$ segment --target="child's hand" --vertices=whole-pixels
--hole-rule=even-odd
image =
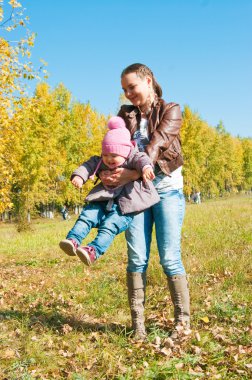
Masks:
[[[151,167],[147,167],[143,169],[143,178],[144,182],[147,182],[147,180],[151,180],[152,181],[155,177],[155,175],[152,168]]]
[[[79,189],[83,186],[83,182],[84,182],[82,178],[78,176],[74,176],[72,180],[71,181],[74,186]]]

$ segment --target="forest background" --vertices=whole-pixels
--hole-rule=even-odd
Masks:
[[[3,0],[0,4],[0,28],[10,34],[19,28],[24,32],[18,41],[13,41],[9,38],[0,37],[0,112],[1,116],[0,127],[0,212],[3,220],[12,216],[18,216],[20,223],[29,222],[32,216],[38,213],[45,215],[50,211],[58,210],[65,204],[77,208],[82,204],[85,195],[94,184],[90,181],[78,192],[68,181],[73,170],[92,155],[100,154],[101,142],[109,115],[100,114],[89,102],[85,103],[75,101],[70,91],[62,84],[52,88],[46,83],[47,77],[46,65],[44,61],[38,70],[34,69],[30,58],[35,36],[28,29],[29,18],[24,15],[22,5],[15,0],[10,0],[8,14],[4,13]],[[250,192],[252,187],[252,138],[234,137],[228,133],[221,121],[216,127],[212,127],[187,105],[183,110],[183,122],[181,133],[184,159],[185,163],[183,168],[185,193],[188,197],[194,192],[200,191],[203,198],[211,198],[239,192]],[[25,91],[28,80],[37,81],[37,86],[33,96],[28,96]]]

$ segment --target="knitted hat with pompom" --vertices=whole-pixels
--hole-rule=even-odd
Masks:
[[[119,155],[125,158],[127,158],[133,145],[131,141],[131,138],[129,130],[126,127],[124,120],[118,116],[114,116],[109,119],[108,124],[108,128],[109,130],[104,137],[102,144],[102,154],[106,154],[110,153]]]

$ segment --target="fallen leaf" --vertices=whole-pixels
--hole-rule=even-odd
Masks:
[[[183,331],[183,335],[187,336],[191,335],[192,331],[191,329],[186,329]]]
[[[207,316],[203,316],[205,317],[199,318],[205,323],[209,323],[209,318]]]
[[[21,330],[17,328],[15,331],[15,335],[16,337],[20,337],[22,335],[22,331]]]
[[[173,348],[174,347],[174,343],[172,339],[168,337],[168,339],[167,337],[164,341],[164,346],[168,348]]]
[[[243,370],[236,369],[235,371],[239,374],[244,374],[247,373]]]
[[[192,351],[197,355],[201,353],[201,348],[197,346],[192,346]]]
[[[242,345],[239,345],[239,346],[238,350],[240,354],[245,354],[246,352],[246,351]]]
[[[199,332],[196,332],[195,335],[196,340],[199,342],[201,341],[201,338]]]
[[[100,336],[99,332],[92,332],[89,337],[90,341],[95,342],[96,340],[97,342]]]
[[[214,336],[215,339],[220,342],[226,342],[227,340],[226,336],[219,334],[218,334]]]
[[[76,348],[76,349],[75,353],[78,354],[85,352],[85,347],[82,345],[78,345]]]
[[[175,368],[178,369],[182,369],[184,366],[184,364],[182,363],[177,363],[176,365],[175,363]]]
[[[161,344],[161,338],[158,336],[156,336],[153,343],[157,346],[160,346]]]
[[[200,375],[202,375],[202,370],[200,367],[200,370],[196,371],[191,368],[190,367],[188,373],[195,376]]]
[[[74,354],[68,351],[60,350],[59,349],[59,354],[64,357],[72,357],[73,355]]]
[[[66,324],[64,324],[62,328],[62,330],[63,334],[67,334],[73,330],[73,329],[70,325]]]
[[[88,370],[90,370],[96,362],[98,360],[95,359],[93,360],[87,365],[84,367]]]
[[[249,364],[245,364],[245,368],[246,367],[251,370],[252,370],[252,364],[248,363]]]
[[[166,356],[170,356],[172,352],[173,351],[169,348],[164,347],[160,350],[160,354],[161,353]]]
[[[239,361],[238,360],[238,356],[239,357],[237,353],[235,356],[234,354],[234,358],[233,356],[235,362]]]
[[[4,352],[3,357],[6,359],[10,359],[15,357],[16,355],[15,351],[13,349],[9,348],[7,348]]]

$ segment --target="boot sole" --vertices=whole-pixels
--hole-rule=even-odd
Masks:
[[[59,247],[69,256],[76,256],[76,251],[74,246],[71,241],[70,241],[66,239],[67,240],[64,240],[59,243]]]
[[[76,254],[83,263],[88,266],[91,266],[92,263],[88,254],[84,249],[78,248],[77,247]]]

